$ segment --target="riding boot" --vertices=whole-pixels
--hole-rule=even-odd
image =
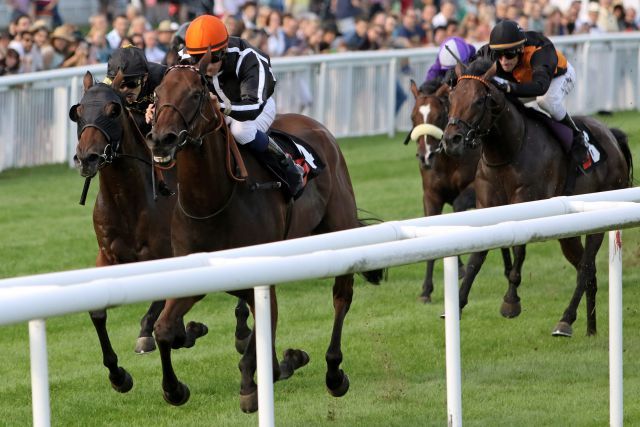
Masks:
[[[303,176],[304,171],[302,167],[294,162],[291,156],[286,153],[269,137],[266,151],[263,152],[261,158],[265,163],[275,169],[284,173],[290,192],[294,198],[297,198],[300,194],[304,185]]]
[[[573,130],[573,138],[571,147],[569,153],[573,161],[569,161],[569,172],[573,174],[573,168],[577,167],[584,174],[586,174],[592,163],[583,131],[579,129],[569,114],[568,112],[560,122]]]

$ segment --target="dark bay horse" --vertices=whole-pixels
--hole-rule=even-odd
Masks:
[[[478,161],[480,157],[480,149],[471,150],[464,156],[451,157],[442,152],[441,139],[447,122],[449,103],[448,98],[449,86],[444,84],[434,93],[424,93],[412,79],[410,88],[415,100],[411,115],[413,129],[406,139],[405,144],[411,139],[417,142],[417,156],[423,187],[423,206],[425,216],[440,215],[445,204],[450,204],[456,213],[475,207],[475,191],[473,185]],[[431,302],[431,295],[433,291],[433,276],[434,260],[428,260],[420,300],[426,303]],[[511,260],[509,249],[504,248],[502,252],[506,276],[511,269]],[[459,258],[460,277],[464,276],[464,268]]]
[[[99,176],[99,189],[93,213],[94,228],[99,248],[95,266],[104,266],[171,257],[172,253],[170,235],[167,231],[175,204],[176,197],[160,197],[155,201],[151,178],[151,154],[131,115],[127,112],[118,93],[107,85],[94,83],[91,73],[87,73],[83,81],[85,93],[80,103],[72,107],[69,115],[72,120],[78,123],[78,141],[74,160],[82,176],[87,177]],[[106,309],[90,312],[91,318],[97,332],[103,353],[103,361],[109,372],[109,377],[113,388],[120,392],[128,392],[133,385],[132,379],[125,369],[118,366],[118,358],[112,347],[106,327],[107,317]],[[141,329],[136,346],[136,353],[146,353],[155,350],[155,343],[152,336],[153,326],[164,305],[164,301],[155,301],[141,320]],[[192,345],[196,338],[206,330],[204,325],[192,322],[185,332],[190,336],[186,345]],[[176,178],[174,171],[166,171],[164,178],[168,187],[175,188]],[[250,332],[246,326],[248,307],[244,316],[244,331],[239,317],[239,328],[247,339]],[[121,80],[121,75],[113,81],[116,86]],[[242,306],[236,311],[242,311]]]
[[[206,54],[197,66],[180,65],[170,68],[156,91],[155,123],[147,141],[156,161],[165,166],[176,162],[178,178],[178,203],[174,214],[171,231],[174,255],[178,256],[198,252],[219,250],[359,227],[354,194],[345,161],[333,136],[323,125],[309,118],[295,114],[279,115],[273,124],[273,128],[289,133],[308,143],[319,155],[327,166],[318,177],[308,183],[303,195],[291,205],[279,190],[252,190],[250,186],[238,181],[227,153],[233,141],[216,102],[212,101],[203,75],[210,60],[210,54]],[[155,336],[162,359],[164,398],[170,404],[181,405],[189,398],[188,387],[178,380],[171,362],[171,349],[176,336],[175,325],[202,296],[167,301],[155,327]],[[340,367],[342,360],[341,342],[343,322],[351,304],[353,292],[353,274],[336,277],[333,289],[334,323],[326,358],[327,365],[326,384],[330,394],[341,397],[349,390],[349,380]],[[257,411],[257,387],[253,377],[256,369],[255,337],[254,334],[239,364],[241,374],[240,405],[243,412]],[[308,356],[300,350],[286,350],[282,364],[278,365],[275,353],[275,334],[277,315],[275,291],[272,286],[272,313],[274,380],[291,375],[293,371],[308,362]],[[250,179],[260,183],[274,180],[253,155],[241,148]],[[253,309],[253,289],[231,293],[246,300]],[[381,271],[364,276],[373,282],[380,281]]]
[[[549,198],[562,195],[567,177],[567,155],[545,125],[533,119],[523,116],[510,100],[490,83],[496,67],[490,61],[476,60],[464,73],[460,65],[456,69],[459,78],[457,86],[450,94],[449,120],[444,135],[444,150],[451,155],[462,155],[471,147],[482,144],[482,156],[478,166],[475,182],[477,207],[482,208]],[[577,271],[576,287],[571,300],[553,331],[553,336],[571,336],[573,323],[577,316],[577,308],[584,292],[587,299],[587,335],[596,334],[596,295],[597,289],[595,257],[603,239],[604,233],[588,234],[583,247],[580,237],[560,239],[563,254]],[[632,183],[632,157],[625,137],[616,138],[611,130],[593,118],[579,117],[575,121],[586,126],[605,151],[608,157],[605,163],[599,165],[589,174],[576,178],[575,194],[604,191],[629,187]],[[517,317],[521,310],[517,288],[521,281],[521,271],[525,256],[525,245],[514,247],[514,264],[509,276],[509,285],[501,309],[502,316]],[[472,283],[486,257],[487,251],[471,255],[460,291],[460,307],[465,307]]]

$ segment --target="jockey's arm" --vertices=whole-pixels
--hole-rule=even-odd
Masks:
[[[255,120],[262,111],[267,100],[267,94],[265,88],[264,90],[267,70],[265,70],[262,63],[253,52],[244,57],[243,63],[238,77],[240,81],[240,92],[241,102],[232,102],[230,111],[228,115],[234,119],[241,121]],[[228,109],[228,107],[221,99],[223,108]]]
[[[530,97],[535,97],[544,95],[548,90],[554,75],[558,60],[556,52],[552,44],[541,48],[532,55],[530,62],[532,70],[532,78],[530,82],[514,83],[513,82],[510,93],[516,96],[525,98]]]

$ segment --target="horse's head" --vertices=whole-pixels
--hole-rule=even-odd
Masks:
[[[415,99],[415,104],[411,113],[411,117],[413,128],[405,142],[406,145],[409,139],[417,142],[417,151],[416,155],[422,168],[429,169],[433,166],[434,158],[435,154],[441,151],[440,145],[444,127],[447,119],[448,103],[447,95],[448,93],[448,85],[442,85],[434,94],[427,94],[418,89],[413,79],[411,82],[411,90]]]
[[[496,109],[504,105],[504,96],[489,80],[495,75],[496,69],[494,63],[483,59],[479,59],[470,64],[464,75],[461,66],[456,66],[456,73],[458,77],[457,85],[451,91],[449,97],[450,104],[448,121],[444,132],[443,143],[445,152],[449,155],[458,156],[463,154],[466,149],[472,149],[477,147],[489,132],[494,123]]]
[[[69,112],[70,119],[77,123],[78,142],[74,161],[82,176],[91,177],[95,175],[100,167],[111,162],[114,154],[117,150],[123,135],[122,117],[123,107],[121,96],[109,86],[101,83],[94,84],[93,77],[88,71],[83,78],[84,94],[79,104],[72,106]]]
[[[187,144],[201,145],[203,137],[219,127],[223,120],[210,95],[205,78],[205,72],[212,56],[207,52],[197,65],[177,65],[168,69],[160,85],[155,90],[155,105],[153,129],[147,136],[147,144],[153,153],[154,161],[162,166],[168,166],[174,162],[177,151]]]

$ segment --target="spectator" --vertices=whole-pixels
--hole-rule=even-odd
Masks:
[[[80,40],[75,47],[72,55],[63,62],[62,68],[82,66],[90,65],[92,62],[90,58],[90,51],[88,43],[84,40]]]
[[[240,37],[240,36],[244,30],[243,22],[234,16],[229,14],[224,17],[223,20],[224,23],[230,36],[236,37]]]
[[[636,9],[632,8],[633,7],[628,7],[625,11],[625,18],[623,30],[626,31],[638,31],[639,29],[636,19]]]
[[[544,34],[547,36],[557,36],[569,34],[562,21],[563,20],[563,16],[561,12],[557,7],[553,7],[547,17],[545,25]]]
[[[60,26],[53,31],[50,37],[50,41],[52,48],[51,50],[47,49],[43,54],[43,63],[45,69],[54,69],[59,68],[67,57],[69,52],[69,44],[73,42],[74,40],[67,26]]]
[[[86,38],[92,38],[94,32],[98,32],[103,34],[107,34],[108,30],[108,23],[106,15],[102,14],[95,14],[97,15],[92,15],[89,19],[90,28]]]
[[[505,19],[506,19],[508,10],[508,4],[507,0],[497,0],[495,3],[495,23],[497,23]]]
[[[241,8],[240,18],[244,24],[244,28],[252,30],[258,28],[256,23],[258,10],[256,2],[252,1],[246,1]]]
[[[131,37],[126,36],[121,39],[119,48],[122,48],[129,47],[133,46],[133,41]]]
[[[302,39],[297,35],[298,29],[298,23],[296,19],[290,14],[283,14],[283,23],[282,27],[284,38],[285,45],[284,54],[287,55],[294,55],[299,54],[303,47],[304,43]]]
[[[100,63],[106,63],[110,57],[111,51],[106,38],[106,34],[102,31],[97,30],[92,33],[91,38],[87,37],[87,39],[90,44],[90,57],[95,58],[96,61]]]
[[[437,13],[437,9],[435,5],[431,4],[426,4],[422,10],[421,17],[421,21],[420,25],[425,33],[425,44],[432,44],[433,23],[433,19]]]
[[[106,36],[109,45],[112,50],[117,49],[121,44],[122,39],[126,36],[129,25],[129,21],[125,15],[118,15],[113,22],[113,28]]]
[[[138,34],[142,35],[144,32],[152,29],[147,20],[144,16],[138,16],[129,21],[131,23],[127,33],[127,35],[131,37],[134,34]]]
[[[0,59],[0,76],[11,75],[18,74],[21,66],[20,61],[20,55],[16,50],[9,48],[7,51],[6,56],[2,59]]]
[[[178,29],[179,25],[168,20],[162,20],[158,26],[156,34],[157,38],[157,47],[165,52],[168,52],[171,46],[171,39],[173,35]]]
[[[142,34],[138,33],[134,33],[128,38],[131,40],[131,44],[136,47],[144,51],[146,46],[144,38]]]
[[[278,56],[282,56],[285,52],[286,45],[283,30],[281,26],[281,16],[279,11],[272,10],[266,23],[266,27],[265,29],[268,35],[268,54],[273,57]]]
[[[600,34],[606,31],[597,24],[600,22],[599,17],[601,10],[600,6],[596,2],[591,2],[588,7],[588,11],[587,20],[580,30],[580,32],[584,33],[595,34]]]
[[[425,40],[425,35],[424,31],[418,22],[418,17],[415,9],[408,9],[406,13],[402,18],[402,23],[395,29],[394,37],[407,39],[411,47],[417,47],[422,45]]]
[[[625,28],[625,10],[623,4],[615,4],[613,7],[613,14],[615,18],[617,23],[618,31],[623,31]]]
[[[361,14],[361,9],[359,8],[360,0],[331,0],[331,9],[335,17],[338,30],[343,34],[349,34],[355,31],[356,21],[356,17]]]
[[[445,26],[439,26],[434,28],[433,33],[433,44],[437,46],[438,46],[442,45],[447,37],[447,33],[446,28]]]
[[[616,17],[613,13],[612,0],[599,0],[600,5],[598,18],[597,23],[598,27],[605,32],[615,32],[619,31],[618,24]]]
[[[23,32],[28,31],[31,26],[32,22],[31,18],[27,15],[19,15],[10,25],[9,29],[9,33],[11,34],[14,39],[19,36],[17,35]]]
[[[36,72],[44,69],[42,55],[41,57],[40,51],[37,46],[34,46],[34,41],[33,32],[28,31],[21,33],[20,42],[22,47],[21,54],[21,63],[20,72],[23,73]]]
[[[538,32],[544,32],[545,28],[545,21],[542,15],[542,8],[539,3],[535,2],[531,4],[531,9],[530,14],[527,21],[528,30]]]
[[[347,35],[345,35],[345,42],[347,49],[352,50],[360,50],[361,45],[367,42],[366,34],[368,27],[368,22],[363,16],[356,18],[355,23],[355,29]]]
[[[45,22],[48,28],[52,28],[63,24],[58,14],[58,9],[57,9],[59,0],[31,0],[31,16],[36,20],[41,20]]]
[[[144,53],[147,60],[151,62],[161,63],[164,58],[165,54],[163,50],[158,47],[157,42],[157,34],[155,30],[146,31],[143,35],[144,39]]]
[[[458,27],[459,29],[458,22],[455,20],[449,20],[446,26],[446,31],[447,37],[451,37],[458,36],[459,32]]]
[[[9,48],[9,45],[11,41],[11,36],[8,31],[4,31],[0,32],[0,60],[4,59],[6,55]]]
[[[8,5],[12,8],[11,12],[10,21],[14,22],[21,16],[28,16],[30,12],[30,0],[7,0]]]
[[[456,7],[454,3],[448,0],[441,3],[440,12],[433,18],[432,23],[433,27],[446,26],[449,21],[456,19]]]

